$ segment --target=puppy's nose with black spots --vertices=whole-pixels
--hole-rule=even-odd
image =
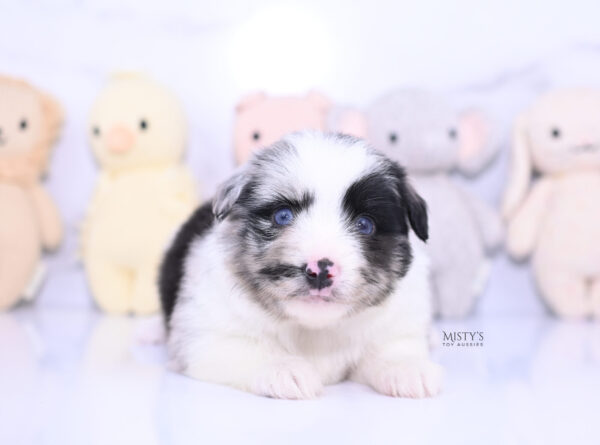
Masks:
[[[312,289],[316,289],[320,290],[332,286],[336,277],[339,275],[339,269],[332,261],[327,258],[321,258],[323,259],[308,262],[305,271],[305,275],[309,285]]]

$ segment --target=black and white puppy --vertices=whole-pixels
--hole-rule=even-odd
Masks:
[[[368,147],[364,141],[345,136],[309,132],[293,134],[256,155],[242,170],[221,187],[213,201],[198,209],[181,229],[165,257],[161,270],[160,291],[168,333],[168,349],[172,364],[183,373],[193,378],[225,384],[265,396],[284,398],[310,398],[318,395],[324,386],[348,379],[368,384],[381,393],[393,396],[424,397],[440,392],[442,369],[428,359],[428,334],[430,311],[427,263],[420,240],[427,239],[427,215],[425,202],[412,190],[401,167]]]

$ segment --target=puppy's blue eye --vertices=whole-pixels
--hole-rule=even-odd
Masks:
[[[373,220],[371,218],[364,216],[360,216],[356,221],[356,227],[358,231],[362,234],[366,235],[370,235],[374,232],[375,228],[375,224]]]
[[[294,216],[292,210],[288,208],[281,208],[275,212],[273,217],[276,224],[282,226],[289,225],[292,221]]]

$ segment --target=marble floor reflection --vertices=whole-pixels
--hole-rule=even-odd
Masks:
[[[195,381],[166,371],[164,346],[142,344],[139,340],[139,319],[103,316],[88,310],[65,311],[26,308],[0,315],[0,444],[92,444],[335,443],[550,444],[555,443],[600,444],[600,429],[597,422],[600,405],[600,323],[565,323],[548,318],[491,318],[436,324],[433,334],[434,355],[446,368],[446,386],[442,396],[429,400],[399,400],[381,396],[365,387],[348,382],[327,388],[320,400],[298,402],[273,400],[250,395],[225,387]],[[482,333],[482,345],[449,344],[444,334],[472,332]]]

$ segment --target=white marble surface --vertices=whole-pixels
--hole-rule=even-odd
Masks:
[[[101,316],[87,310],[21,309],[0,317],[0,444],[125,444],[270,443],[417,444],[600,444],[600,431],[597,420],[600,395],[600,325],[591,323],[562,323],[541,317],[499,318],[448,323],[434,327],[435,336],[440,339],[443,331],[458,330],[483,331],[484,339],[482,347],[436,347],[435,356],[447,369],[445,390],[438,398],[423,400],[395,399],[379,395],[368,388],[350,382],[328,387],[320,399],[312,401],[285,401],[263,398],[221,386],[196,381],[165,371],[165,347],[139,344],[140,322],[129,318]]]

